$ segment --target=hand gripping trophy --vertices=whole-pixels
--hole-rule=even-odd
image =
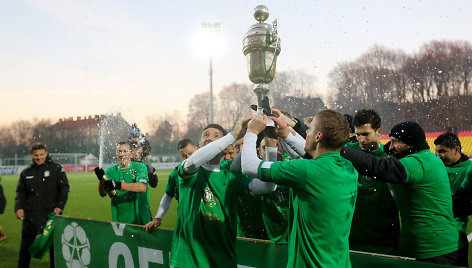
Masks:
[[[264,109],[263,101],[270,89],[268,84],[274,79],[276,67],[276,59],[280,52],[280,39],[277,34],[277,19],[271,25],[264,22],[269,17],[269,11],[267,7],[263,5],[260,5],[254,8],[254,17],[258,22],[250,27],[243,40],[243,52],[247,60],[248,74],[250,79],[254,84],[254,91],[257,97],[257,114],[260,115],[264,114],[268,115],[271,113],[270,109]],[[273,122],[269,122],[268,125],[273,124]],[[268,102],[266,99],[264,102]]]

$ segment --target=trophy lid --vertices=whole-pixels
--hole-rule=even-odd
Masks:
[[[259,5],[254,8],[253,14],[258,23],[252,25],[247,32],[243,40],[243,52],[245,56],[250,50],[255,49],[267,49],[275,44],[278,38],[274,33],[272,25],[264,22],[269,16],[269,11],[267,7],[263,5]],[[279,47],[275,50],[278,50],[276,54],[281,51]]]

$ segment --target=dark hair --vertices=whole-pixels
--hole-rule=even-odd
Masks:
[[[177,149],[179,150],[184,148],[188,146],[189,145],[194,145],[194,144],[190,139],[186,138],[184,139],[183,139],[178,142]]]
[[[344,114],[344,116],[346,119],[347,120],[350,131],[350,133],[354,133],[355,131],[353,123],[353,117],[349,114]]]
[[[123,145],[128,145],[131,151],[133,148],[133,147],[131,143],[127,141],[122,141],[117,143],[117,147]]]
[[[316,122],[315,128],[319,131],[323,133],[323,139],[319,143],[326,148],[331,149],[338,149],[343,147],[348,139],[350,134],[349,125],[347,120],[344,115],[332,110],[322,110],[316,114],[315,118]]]
[[[47,150],[46,145],[40,142],[37,142],[33,144],[32,145],[30,149],[30,153],[33,153],[33,151],[38,150],[45,150],[47,153]]]
[[[202,132],[209,128],[213,128],[217,129],[221,131],[224,137],[227,133],[227,132],[221,125],[212,123],[212,124],[207,125],[202,131]]]
[[[454,133],[450,132],[445,132],[437,137],[434,142],[435,145],[443,145],[451,149],[455,148],[458,145],[461,150],[461,143],[459,139]]]
[[[361,110],[357,112],[354,116],[353,120],[353,124],[356,128],[365,124],[371,124],[372,129],[376,130],[380,128],[381,126],[381,119],[379,115],[375,110],[371,109],[361,109]]]

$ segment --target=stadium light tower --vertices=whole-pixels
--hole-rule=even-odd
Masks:
[[[205,22],[201,24],[202,36],[202,40],[204,43],[204,49],[208,51],[210,60],[209,64],[210,96],[210,123],[214,123],[213,102],[213,68],[212,64],[213,56],[214,51],[219,49],[220,33],[220,29],[221,23],[211,23]]]

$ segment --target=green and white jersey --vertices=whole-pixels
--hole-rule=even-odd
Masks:
[[[358,183],[358,194],[349,238],[351,250],[364,251],[385,254],[396,255],[395,249],[397,245],[400,227],[398,210],[389,188],[386,182],[375,180],[366,176],[359,174]],[[383,144],[376,150],[371,152],[363,151],[378,157],[388,157],[389,155],[384,152]],[[346,147],[362,150],[358,142],[356,143],[347,143]]]
[[[179,198],[178,179],[178,169],[176,168],[174,168],[169,175],[167,184],[165,189],[165,193],[170,196],[174,197],[178,202]]]
[[[399,243],[400,253],[405,256],[419,258],[431,258],[452,252],[457,250],[462,246],[459,239],[459,233],[454,220],[452,210],[452,206],[451,189],[446,169],[440,158],[428,150],[424,150],[417,153],[411,154],[399,160],[405,168],[407,176],[405,184],[397,184],[393,185],[395,200],[401,213],[401,226]]]
[[[170,263],[175,267],[236,267],[237,263],[235,248],[237,228],[237,216],[239,203],[238,196],[248,194],[248,184],[252,179],[241,173],[229,171],[229,167],[232,161],[227,161],[217,166],[204,165],[199,167],[196,174],[185,178],[179,177],[179,199],[178,216],[171,248],[171,256]],[[182,162],[179,166],[182,170],[178,173],[183,174]]]
[[[144,225],[152,220],[147,192],[134,192],[122,190],[116,190],[117,194],[111,198],[111,207],[112,221],[118,221],[116,222]],[[121,169],[118,164],[110,167],[106,170],[105,175],[111,180],[129,183],[141,182],[147,185],[148,181],[147,169],[145,164],[140,162],[131,162],[130,166],[125,169]]]
[[[463,185],[467,187],[466,179],[468,181],[472,180],[472,161],[467,160],[451,166],[446,166],[447,173],[449,178],[452,194],[456,193],[459,188]],[[468,218],[455,218],[458,227],[461,232],[466,233]]]
[[[272,181],[279,185],[287,186],[292,189],[291,200],[290,231],[287,267],[351,267],[348,241],[357,193],[357,182],[358,174],[351,162],[340,156],[339,152],[329,152],[319,156],[315,159],[298,159],[285,162],[261,162],[258,173],[262,181]]]

